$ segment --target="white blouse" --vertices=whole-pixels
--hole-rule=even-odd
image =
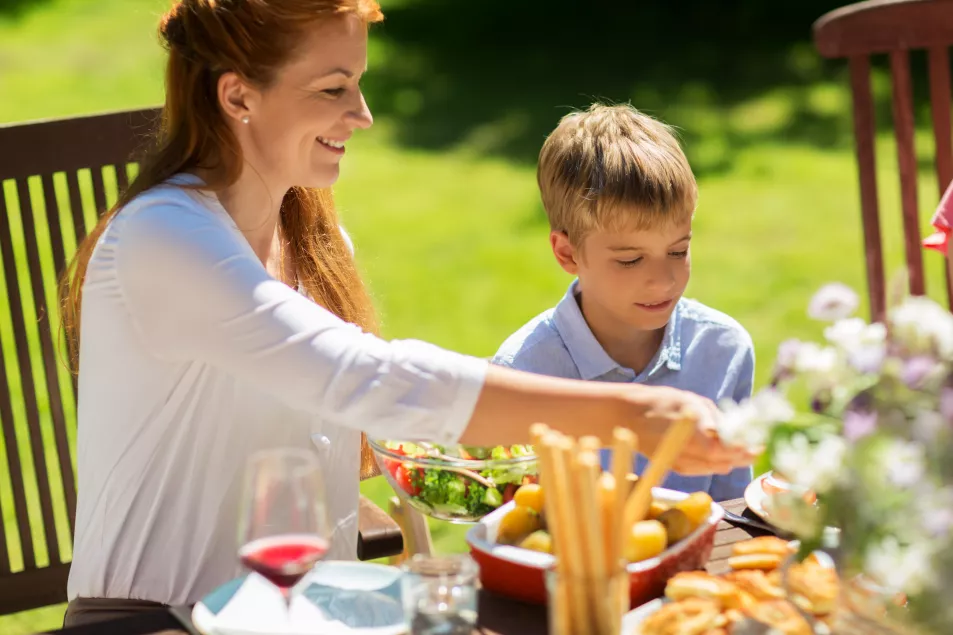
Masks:
[[[335,527],[329,559],[356,558],[360,430],[375,438],[456,442],[468,423],[484,381],[487,362],[416,341],[384,341],[344,321],[270,276],[215,195],[176,186],[196,179],[182,175],[137,197],[114,218],[100,240],[90,262],[83,292],[78,409],[78,507],[68,596],[143,599],[172,604],[193,603],[238,573],[237,529],[243,471],[247,457],[257,450],[282,446],[309,446],[312,434],[324,434],[332,444],[325,468],[330,516]]]

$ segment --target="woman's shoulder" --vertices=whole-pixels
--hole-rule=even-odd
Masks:
[[[133,239],[136,235],[145,237],[156,243],[170,238],[173,242],[188,242],[199,235],[205,240],[216,233],[222,237],[231,239],[233,221],[222,209],[213,193],[194,188],[191,183],[171,179],[161,184],[150,188],[135,196],[118,211],[104,235],[105,240]]]
[[[221,207],[213,193],[187,186],[175,179],[148,189],[137,195],[121,208],[103,233],[93,257],[94,261],[111,262],[114,267],[150,267],[161,262],[163,267],[179,265],[188,266],[245,253],[234,222]]]

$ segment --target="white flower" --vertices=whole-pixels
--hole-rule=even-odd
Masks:
[[[887,328],[881,323],[869,324],[859,318],[848,318],[837,322],[825,329],[824,334],[827,340],[845,352],[853,366],[862,372],[876,372],[880,367],[886,354]]]
[[[932,567],[932,550],[922,542],[901,546],[895,537],[889,536],[870,547],[865,559],[865,571],[882,585],[894,593],[904,592],[915,595],[933,580],[934,574]]]
[[[804,342],[798,349],[794,364],[795,371],[799,373],[825,374],[830,373],[836,368],[838,359],[837,353],[835,349],[828,347],[822,347],[815,343],[811,342]]]
[[[805,342],[798,349],[794,364],[794,372],[805,380],[810,390],[814,392],[837,385],[845,374],[845,365],[842,358],[837,349],[830,347],[822,347],[812,342]]]
[[[828,492],[841,476],[847,445],[843,438],[836,436],[826,436],[813,447],[804,435],[796,434],[786,441],[780,442],[775,450],[773,460],[774,468],[797,486],[818,493]]]
[[[920,485],[926,471],[926,454],[922,444],[897,438],[891,438],[872,455],[878,466],[877,472],[884,475],[887,483],[898,488],[908,488],[916,485]]]
[[[765,427],[759,419],[757,409],[751,400],[746,400],[740,403],[725,399],[720,405],[723,412],[717,431],[720,439],[728,445],[750,449],[763,447],[766,442],[770,432],[769,428]]]
[[[849,287],[841,283],[830,283],[821,288],[811,299],[808,310],[808,315],[814,319],[824,321],[835,321],[849,316],[855,312],[859,304],[858,295]]]
[[[919,440],[925,443],[930,443],[936,440],[938,433],[945,427],[945,423],[942,414],[938,412],[926,410],[919,410],[912,424],[912,431],[914,436]]]
[[[738,403],[726,399],[719,404],[724,413],[718,428],[719,438],[727,444],[746,448],[752,451],[761,451],[766,444],[773,428],[779,423],[788,422],[794,417],[795,411],[788,401],[777,390],[768,388],[760,391],[751,398]]]
[[[880,458],[886,475],[889,482],[898,487],[904,488],[915,485],[923,478],[925,471],[925,452],[923,446],[918,443],[905,441],[900,439],[892,439],[885,445]]]
[[[920,515],[920,525],[929,536],[949,539],[953,530],[953,487],[949,486],[939,490],[931,486],[917,492],[916,504]]]
[[[911,296],[893,310],[890,316],[892,336],[912,353],[935,354],[947,361],[953,360],[953,314],[935,302],[923,296]]]

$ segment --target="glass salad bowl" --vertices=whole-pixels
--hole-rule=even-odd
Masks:
[[[381,441],[368,440],[382,473],[401,499],[425,515],[438,519],[455,523],[475,523],[511,500],[521,484],[538,482],[538,461],[530,445],[496,446],[491,448],[461,445],[447,446],[421,442]]]

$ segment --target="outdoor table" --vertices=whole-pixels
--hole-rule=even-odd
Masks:
[[[474,631],[474,635],[547,635],[547,612],[545,606],[529,604],[513,600],[481,590],[479,600],[479,627]],[[189,607],[177,607],[167,610],[162,610],[80,627],[51,631],[59,635],[199,635],[191,624]],[[715,575],[728,571],[727,560],[731,554],[732,545],[762,533],[752,529],[736,527],[723,521],[717,527],[712,555],[706,569]],[[721,503],[728,510],[742,515],[746,507],[742,498]]]

